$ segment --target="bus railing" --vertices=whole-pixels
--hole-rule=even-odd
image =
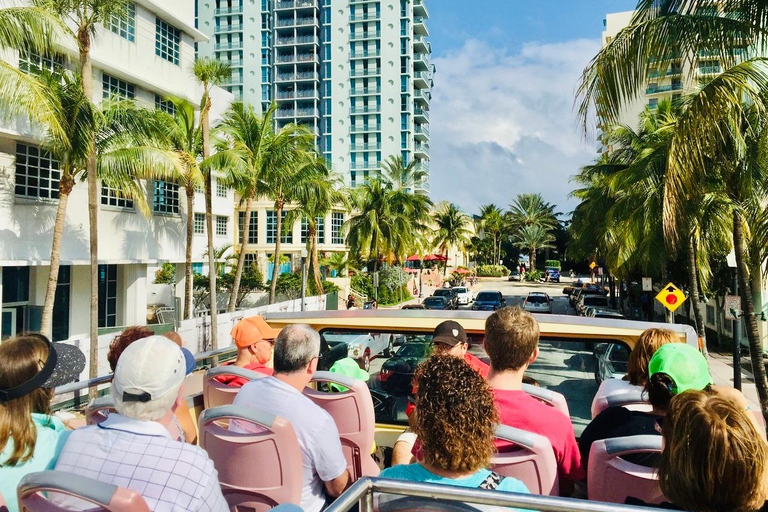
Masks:
[[[453,486],[406,481],[364,477],[356,482],[327,508],[324,512],[348,512],[358,505],[360,512],[374,512],[374,493],[463,503],[470,506],[477,505],[505,507],[514,507],[518,509],[558,512],[639,512],[662,511],[672,512],[667,509],[651,508],[591,501],[576,499],[491,491]],[[400,508],[387,506],[393,502],[388,502],[387,505],[380,503],[378,508],[396,511]],[[408,510],[413,510],[414,506],[408,506]],[[430,507],[432,511],[440,508]]]

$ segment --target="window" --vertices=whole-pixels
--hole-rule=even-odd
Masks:
[[[99,301],[98,307],[99,325],[100,328],[109,327],[115,327],[117,324],[116,301],[117,303],[117,265],[99,265],[98,271],[99,283],[99,291],[98,295]]]
[[[15,191],[16,196],[46,199],[59,199],[59,182],[61,174],[58,161],[52,159],[47,152],[41,151],[38,147],[17,143],[16,148]]]
[[[344,213],[334,212],[332,215],[332,224],[331,228],[332,244],[344,244],[344,239],[342,235],[341,231],[344,221]]]
[[[177,184],[170,182],[159,180],[154,181],[153,207],[153,211],[159,213],[179,214],[179,188]]]
[[[248,228],[248,237],[247,244],[257,244],[258,235],[258,216],[256,211],[250,211],[250,220]],[[245,212],[241,211],[238,214],[238,224],[239,236],[238,240],[242,239],[243,232],[245,224]]]
[[[228,217],[224,216],[220,216],[216,215],[216,230],[215,232],[217,236],[226,236],[228,231]]]
[[[217,197],[226,198],[228,189],[227,188],[223,183],[218,180],[216,182],[216,195]]]
[[[135,42],[135,21],[136,15],[134,2],[130,2],[121,9],[114,13],[105,24],[112,32],[131,42]]]
[[[115,189],[103,183],[102,182],[101,199],[101,204],[105,206],[109,206],[129,209],[133,209],[134,205],[133,201],[124,197]]]
[[[199,262],[197,263],[192,263],[192,270],[193,274],[202,275],[203,273],[203,263]]]
[[[19,69],[24,72],[35,75],[41,75],[44,71],[52,74],[60,72],[63,65],[63,61],[62,56],[48,57],[30,51],[26,52],[20,52],[19,61]]]
[[[258,261],[257,258],[257,254],[253,253],[246,253],[245,256],[244,261],[244,265],[246,268],[250,268],[256,265],[257,265]]]
[[[715,324],[715,309],[712,305],[707,305],[706,308],[706,323],[711,324]]]
[[[173,102],[165,99],[159,95],[155,94],[155,107],[157,110],[161,110],[167,113],[172,116],[174,116],[176,112],[176,108]]]
[[[324,218],[319,215],[316,219],[316,239],[318,244],[324,243],[325,234],[324,231]],[[303,216],[301,224],[301,243],[304,244],[307,242],[309,225],[308,220]]]
[[[135,85],[129,83],[125,81],[103,73],[102,82],[102,96],[104,100],[112,96],[115,96],[124,99],[129,99],[131,100],[135,98]]]
[[[180,31],[176,28],[159,18],[156,18],[156,43],[155,47],[156,55],[174,64],[179,65]]]
[[[194,213],[194,234],[205,234],[205,214],[201,213]]]
[[[267,243],[272,244],[276,243],[277,230],[276,213],[272,210],[267,210]],[[283,234],[281,236],[281,243],[285,243],[292,244],[293,242],[292,230],[285,234],[285,224],[284,224],[286,212],[283,210],[281,217],[282,220],[281,225],[281,230],[283,230]]]

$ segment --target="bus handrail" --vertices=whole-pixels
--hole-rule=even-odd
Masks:
[[[437,499],[454,502],[503,507],[512,507],[528,510],[545,510],[553,512],[665,512],[672,512],[668,509],[652,508],[558,497],[492,491],[447,485],[423,483],[403,480],[363,477],[355,483],[327,508],[325,512],[348,512],[356,505],[360,504],[360,512],[374,512],[373,493],[383,493],[402,496]]]

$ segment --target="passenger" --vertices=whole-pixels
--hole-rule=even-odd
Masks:
[[[179,333],[175,331],[169,331],[161,335],[169,339],[179,346],[184,354],[186,363],[186,369],[187,375],[193,373],[196,369],[196,361],[194,356],[190,350],[183,346],[183,341]]]
[[[422,443],[423,459],[419,462],[407,465],[397,465],[382,471],[380,477],[431,483],[523,493],[528,493],[526,486],[519,480],[509,477],[505,478],[487,469],[494,450],[494,434],[498,416],[488,384],[483,378],[457,358],[444,355],[436,355],[430,358],[417,369],[415,376],[417,391],[415,399],[417,410],[412,427]]]
[[[707,362],[703,355],[694,347],[681,343],[669,343],[658,348],[645,369],[651,377],[645,379],[644,392],[648,394],[649,400],[653,408],[652,412],[633,411],[621,406],[609,407],[592,420],[580,437],[579,447],[585,467],[587,466],[589,453],[593,443],[600,440],[612,438],[639,435],[661,435],[657,430],[657,421],[666,414],[670,401],[674,395],[689,390],[710,390],[712,382]],[[658,459],[657,454],[632,454],[622,457],[628,461],[648,467],[654,467]],[[662,332],[670,331],[656,330]]]
[[[651,359],[656,351],[664,344],[680,342],[680,340],[672,330],[652,328],[644,331],[640,336],[630,354],[628,361],[628,370],[626,376],[622,379],[629,382],[633,386],[645,387],[649,376],[648,371],[648,367]]]
[[[127,328],[111,342],[107,356],[108,362],[114,374],[119,359],[127,347],[136,341],[153,336],[154,332],[145,326],[135,326]],[[197,430],[187,403],[184,399],[175,411],[170,427],[170,432],[174,439],[193,444],[197,443]],[[180,345],[181,337],[174,332],[179,338],[178,342],[167,333],[162,335],[175,343],[180,347],[185,358],[185,369],[187,375],[195,370],[195,360],[191,352]]]
[[[665,502],[661,507],[699,512],[768,512],[768,447],[751,420],[751,414],[728,398],[699,391],[686,391],[673,398],[662,426],[664,445],[659,464],[659,480],[662,492],[674,505]],[[640,500],[628,498],[626,503],[643,504]]]
[[[332,417],[303,394],[303,390],[310,382],[316,370],[320,351],[320,336],[313,328],[303,324],[294,324],[284,328],[277,337],[274,350],[274,376],[252,381],[244,385],[235,398],[234,405],[254,408],[282,417],[290,421],[295,431],[302,451],[303,463],[303,487],[301,505],[305,512],[319,512],[325,504],[327,496],[334,498],[339,496],[351,482],[346,460],[343,454],[337,427]]]
[[[272,359],[275,340],[280,331],[271,327],[260,314],[252,317],[245,318],[236,324],[230,333],[238,349],[237,357],[232,365],[259,372],[269,376],[273,375],[274,370],[266,365]],[[217,377],[218,381],[233,387],[241,387],[249,381],[241,377],[224,375]]]
[[[111,394],[114,398],[116,411],[98,426],[87,426],[72,432],[59,457],[54,469],[84,476],[137,491],[143,496],[151,510],[168,512],[199,511],[227,512],[229,508],[222,494],[216,469],[204,450],[199,447],[172,439],[168,429],[176,409],[184,400],[182,390],[186,366],[185,359],[179,347],[165,337],[152,336],[134,342],[125,348],[117,363],[111,386]],[[80,501],[62,497],[63,504],[81,506]]]
[[[467,334],[463,327],[458,322],[452,321],[444,321],[437,326],[433,332],[432,343],[435,354],[449,354],[461,358],[473,369],[480,374],[483,378],[487,378],[490,368],[488,365],[475,356],[468,352],[469,342]]]
[[[76,380],[85,367],[85,357],[76,346],[57,343],[51,344],[47,338],[39,334],[28,334],[4,341],[0,345],[0,495],[4,496],[10,512],[17,512],[16,488],[23,477],[29,473],[53,469],[62,446],[66,440],[67,433],[61,419],[51,415],[50,405],[53,394],[53,388]]]
[[[552,446],[558,466],[561,495],[570,495],[573,482],[583,479],[585,474],[570,418],[554,408],[527,394],[522,388],[525,370],[538,358],[539,324],[532,315],[518,308],[507,307],[497,311],[486,319],[484,346],[490,358],[490,371],[488,378],[502,424],[539,434],[548,438]],[[497,441],[497,447],[502,451],[510,447],[508,443]]]

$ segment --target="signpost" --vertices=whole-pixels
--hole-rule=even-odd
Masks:
[[[649,292],[653,290],[652,282],[652,278],[648,277],[643,277],[642,280],[642,291],[647,292]]]
[[[656,296],[656,300],[660,302],[665,308],[671,312],[675,311],[685,302],[686,298],[685,294],[671,282],[663,288]]]
[[[724,308],[725,318],[728,320],[736,321],[740,315],[741,311],[741,297],[737,295],[725,295]]]

